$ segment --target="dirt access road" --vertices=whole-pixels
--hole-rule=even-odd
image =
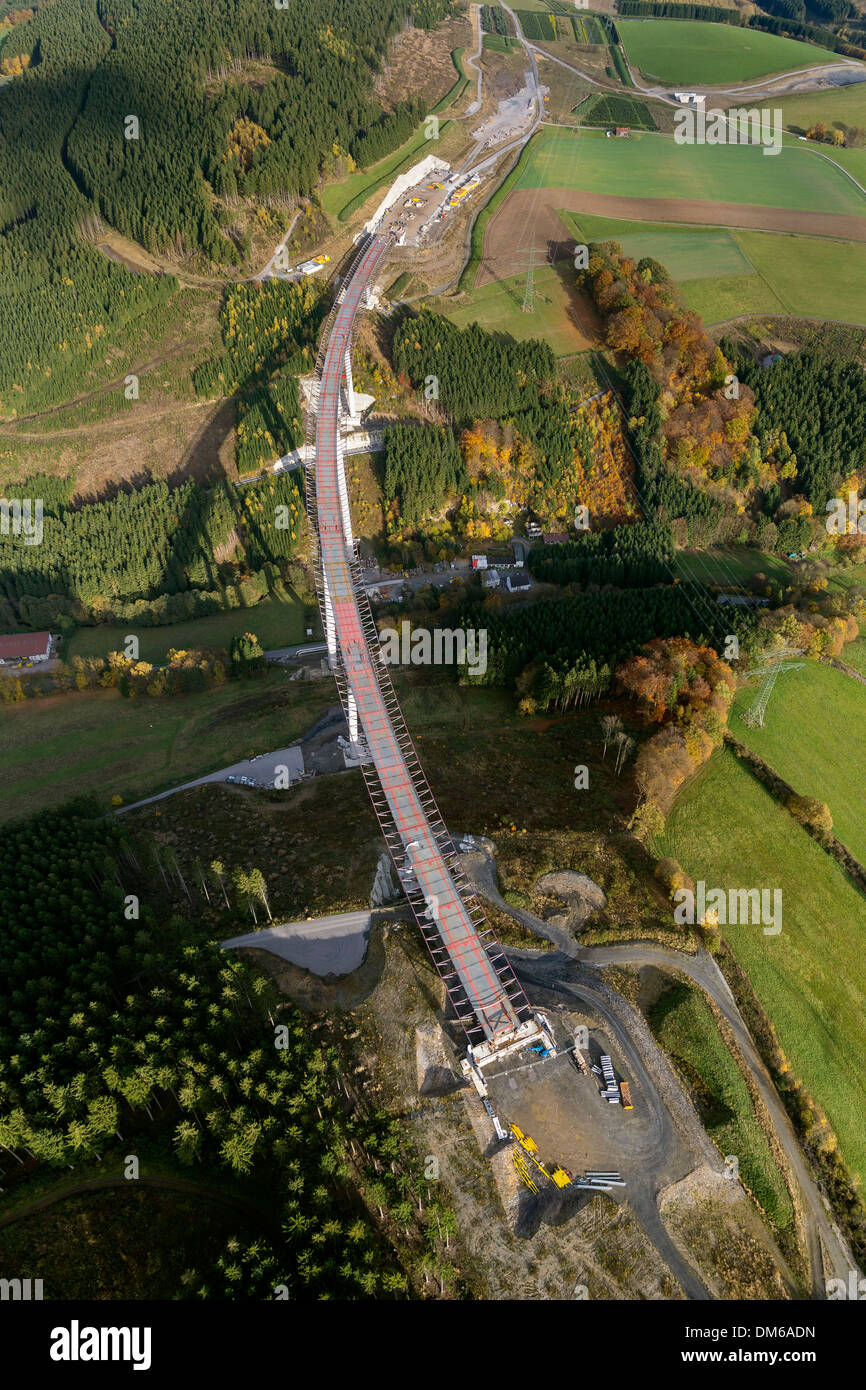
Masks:
[[[466,867],[482,896],[534,933],[553,942],[558,949],[544,957],[522,957],[520,951],[508,951],[521,982],[586,1000],[609,1022],[645,1093],[664,1109],[657,1082],[648,1075],[650,1060],[654,1073],[663,1057],[661,1072],[665,1104],[679,1109],[681,1122],[683,1093],[677,1082],[672,1090],[666,1077],[671,1067],[647,1031],[637,1040],[630,1037],[622,1018],[611,1012],[611,1000],[593,980],[593,973],[607,965],[636,966],[651,965],[685,974],[710,996],[732,1029],[738,1049],[767,1108],[779,1144],[797,1186],[809,1257],[813,1298],[826,1298],[826,1280],[833,1277],[845,1280],[855,1264],[809,1172],[793,1128],[722,973],[712,956],[702,950],[695,956],[651,944],[633,943],[612,947],[580,947],[573,935],[546,922],[527,910],[512,908],[498,892],[494,859],[480,846],[474,854],[465,857]],[[649,1168],[644,1182],[628,1189],[646,1233],[655,1241],[657,1227],[662,1225],[656,1205],[658,1186]],[[665,1110],[666,1125],[658,1120],[656,1162],[661,1165],[671,1144],[670,1121]],[[720,1159],[700,1126],[700,1135],[713,1153],[716,1168]],[[707,1152],[693,1133],[699,1151]],[[825,1269],[822,1246],[828,1262]]]

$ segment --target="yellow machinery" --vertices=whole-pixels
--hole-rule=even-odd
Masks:
[[[511,1126],[513,1135],[521,1145],[528,1153],[533,1154],[538,1152],[538,1148],[534,1141],[530,1137],[525,1135],[515,1124]]]
[[[518,1126],[511,1124],[511,1130],[512,1134],[534,1165],[545,1177],[554,1182],[557,1187],[562,1188],[571,1185],[572,1180],[567,1171],[558,1164],[550,1170],[536,1157],[539,1148],[532,1138],[524,1133]],[[528,1171],[522,1155],[515,1151],[512,1156],[512,1160],[517,1171],[523,1176],[523,1170]]]
[[[523,1183],[532,1193],[537,1194],[538,1190],[537,1185],[534,1181],[524,1158],[517,1150],[512,1152],[512,1162],[518,1175]]]

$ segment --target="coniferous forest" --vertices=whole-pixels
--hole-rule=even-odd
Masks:
[[[340,150],[365,165],[404,141],[421,112],[412,100],[386,114],[374,98],[372,82],[390,38],[410,16],[420,25],[433,25],[452,10],[452,0],[289,0],[284,9],[250,0],[218,0],[206,5],[173,4],[171,0],[65,0],[42,6],[15,29],[15,49],[30,60],[25,72],[0,86],[0,261],[4,330],[0,344],[0,416],[64,399],[115,334],[171,297],[177,285],[171,276],[133,275],[91,245],[98,219],[157,254],[197,256],[213,266],[237,266],[241,253],[220,225],[219,202],[247,193],[288,201],[313,192],[325,160]],[[254,60],[269,70],[265,85],[243,83],[244,65]],[[237,153],[236,129],[244,120],[263,133]]]
[[[278,567],[293,556],[303,527],[304,503],[298,473],[288,472],[242,489],[223,481],[207,490],[189,479],[174,489],[161,479],[106,501],[75,508],[68,499],[71,485],[33,478],[18,488],[25,495],[43,497],[42,544],[29,547],[17,535],[0,533],[0,625],[8,628],[21,622],[64,630],[79,622],[110,621],[112,617],[133,617],[148,626],[211,613],[229,605],[224,592],[250,569],[257,570],[271,562]],[[218,564],[214,553],[236,536],[235,552]]]
[[[192,1258],[174,1297],[296,1299],[406,1296],[439,1268],[448,1272],[446,1246],[454,1216],[417,1177],[417,1158],[408,1151],[402,1121],[360,1101],[343,1039],[324,1036],[258,972],[220,948],[201,921],[203,909],[223,901],[215,870],[195,885],[188,915],[178,915],[161,886],[170,883],[170,860],[83,799],[6,827],[0,849],[4,896],[0,956],[0,1145],[19,1156],[19,1182],[100,1160],[99,1173],[123,1175],[128,1154],[165,1164],[194,1181],[222,1179],[259,1211],[269,1204],[274,1214],[253,1239],[227,1241],[223,1254],[201,1266]],[[370,1213],[395,1212],[392,1238]]]

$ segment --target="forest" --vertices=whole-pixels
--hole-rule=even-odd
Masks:
[[[240,265],[241,252],[222,226],[220,210],[246,194],[286,202],[313,193],[320,175],[341,150],[360,163],[380,157],[402,141],[419,115],[413,102],[385,113],[374,99],[372,82],[389,42],[408,16],[429,27],[453,10],[454,0],[357,0],[350,6],[331,0],[291,0],[284,10],[247,0],[217,0],[204,7],[176,6],[169,0],[66,0],[41,6],[15,30],[16,48],[32,59],[26,73],[0,86],[0,269],[6,330],[0,342],[0,415],[18,414],[70,396],[111,343],[125,340],[136,320],[165,304],[178,290],[173,276],[133,275],[91,244],[104,222],[153,251],[227,266]],[[232,129],[241,118],[254,121],[266,134],[247,168],[230,151]],[[246,85],[243,73],[253,60],[273,74],[263,87]]]
[[[808,351],[789,353],[764,371],[749,354],[737,350],[736,344],[724,342],[724,346],[740,379],[753,391],[758,413],[755,429],[764,451],[778,439],[779,432],[783,431],[795,465],[798,490],[803,493],[816,513],[823,513],[830,497],[846,496],[849,487],[857,488],[857,475],[866,476],[866,373],[858,362],[850,362]]]
[[[220,324],[223,352],[196,367],[193,378],[197,394],[212,399],[230,396],[236,399],[237,429],[236,465],[241,478],[260,471],[302,443],[303,437],[297,375],[310,372],[315,360],[316,340],[325,310],[325,296],[320,287],[305,280],[295,284],[273,277],[263,282],[242,283],[226,287],[220,309]]]
[[[750,392],[731,388],[729,364],[720,349],[709,339],[698,316],[685,308],[665,268],[650,257],[637,261],[625,255],[617,242],[591,243],[587,267],[578,272],[578,281],[594,302],[604,322],[607,345],[630,361],[644,364],[657,388],[665,410],[656,409],[654,434],[663,450],[663,461],[672,463],[677,473],[698,482],[707,480],[747,494],[760,480],[763,461],[758,443],[751,431],[753,400]]]
[[[294,553],[305,521],[301,479],[292,471],[241,489],[224,480],[207,490],[189,478],[175,489],[159,479],[132,491],[120,491],[115,498],[78,507],[68,501],[69,486],[36,477],[9,490],[17,495],[43,499],[42,544],[27,546],[22,536],[0,532],[0,623],[5,629],[21,623],[67,631],[78,623],[106,622],[133,615],[146,626],[204,614],[235,605],[226,591],[251,570],[260,570],[268,561],[283,567]],[[215,552],[225,546],[228,558],[218,563]],[[193,600],[172,605],[171,600],[182,596]]]
[[[632,469],[616,403],[608,392],[584,403],[556,380],[555,363],[547,345],[533,339],[522,344],[487,332],[475,323],[461,330],[426,308],[400,325],[394,339],[394,364],[401,377],[421,392],[433,413],[457,430],[463,467],[453,478],[451,469],[437,492],[433,511],[452,493],[452,515],[449,520],[430,518],[431,481],[439,467],[436,431],[422,430],[414,441],[404,431],[399,448],[413,450],[416,460],[411,471],[404,468],[398,489],[395,473],[386,471],[384,487],[389,535],[408,537],[425,521],[423,530],[436,553],[456,538],[503,539],[511,534],[513,509],[527,507],[548,523],[570,524],[579,505],[589,508],[593,526],[621,523],[637,515],[631,480]]]
[[[670,525],[657,522],[637,522],[632,524],[599,531],[588,531],[567,542],[551,546],[535,546],[530,552],[527,564],[532,575],[540,581],[558,584],[609,584],[619,588],[648,586],[670,581],[674,559],[674,545]]]
[[[467,425],[480,418],[504,418],[538,405],[539,384],[553,380],[555,365],[550,347],[534,339],[524,343],[497,337],[474,324],[462,330],[429,309],[416,314],[407,316],[396,331],[393,344],[393,365],[403,381],[408,381],[449,416],[456,426]]]
[[[4,899],[0,954],[0,1142],[6,1193],[42,1175],[101,1159],[100,1172],[123,1174],[125,1155],[155,1158],[182,1177],[220,1177],[271,1210],[273,1218],[253,1242],[231,1241],[211,1266],[187,1269],[176,1297],[273,1299],[280,1284],[292,1299],[412,1296],[453,1278],[447,1248],[455,1217],[423,1181],[421,1162],[409,1151],[401,1118],[374,1107],[360,1091],[347,1041],[285,1003],[267,978],[218,945],[234,919],[229,895],[268,894],[261,871],[235,874],[236,886],[218,861],[187,880],[169,849],[130,831],[83,799],[7,826],[0,847]]]
[[[719,645],[730,631],[747,633],[755,624],[748,609],[722,610],[702,585],[682,584],[648,588],[608,589],[545,600],[505,612],[494,611],[469,598],[448,617],[463,626],[488,629],[488,666],[484,676],[463,676],[467,683],[510,687],[531,695],[546,708],[542,693],[532,683],[545,664],[562,676],[576,665],[584,670],[588,661],[596,662],[596,673],[606,666],[605,683],[592,691],[593,696],[602,693],[615,666],[655,637],[687,637],[700,644]]]
[[[447,497],[452,497],[461,487],[466,477],[459,448],[452,432],[445,427],[427,426],[417,428],[407,424],[396,424],[386,431],[384,457],[384,494],[386,501],[386,521],[390,529],[399,518],[400,527],[413,527],[431,521]]]

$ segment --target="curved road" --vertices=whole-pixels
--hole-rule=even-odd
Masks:
[[[655,1084],[648,1078],[645,1065],[623,1027],[622,1020],[613,1015],[602,997],[581,979],[580,985],[565,977],[573,964],[600,970],[607,965],[653,966],[676,970],[688,976],[712,999],[732,1030],[737,1047],[763,1101],[799,1191],[809,1257],[813,1297],[825,1298],[825,1280],[834,1277],[846,1280],[855,1265],[845,1242],[828,1214],[828,1208],[809,1171],[793,1127],[717,962],[703,948],[695,956],[651,944],[630,943],[619,946],[580,947],[571,933],[547,923],[529,911],[511,907],[497,890],[493,859],[482,849],[473,858],[473,877],[482,895],[504,912],[536,934],[553,942],[559,949],[546,958],[521,959],[520,975],[538,986],[584,998],[612,1025],[624,1052],[647,1093],[661,1107]],[[664,1144],[665,1128],[655,1125],[659,1143]],[[647,1219],[647,1204],[638,1202],[642,1222]],[[821,1243],[826,1253],[827,1269],[822,1258]],[[654,1219],[661,1221],[653,1200]]]
[[[854,1262],[843,1239],[827,1214],[824,1200],[811,1176],[792,1125],[719,966],[711,955],[702,948],[695,957],[667,948],[636,944],[612,947],[590,947],[580,950],[580,960],[589,967],[601,969],[608,964],[649,965],[676,970],[688,976],[712,999],[730,1027],[740,1054],[748,1069],[771,1118],[778,1142],[789,1164],[799,1190],[810,1259],[813,1296],[825,1297],[825,1278],[836,1277],[846,1280]],[[825,1271],[818,1237],[827,1255],[829,1268]]]

